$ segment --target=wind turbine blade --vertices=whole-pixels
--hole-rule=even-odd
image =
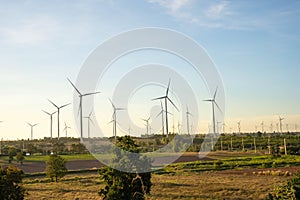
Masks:
[[[30,126],[31,126],[33,125],[28,122],[25,122]]]
[[[112,104],[114,111],[116,108],[111,99],[109,97],[109,100],[111,104],[111,106]]]
[[[40,123],[37,123],[33,125],[33,127],[38,125]]]
[[[51,115],[52,115],[58,112],[56,111],[50,114]]]
[[[177,107],[170,98],[167,97],[167,98],[176,109],[179,113],[179,109]]]
[[[88,116],[90,118],[93,112],[92,110]]]
[[[218,88],[217,86],[214,94],[213,99],[214,100],[215,100]]]
[[[126,110],[126,108],[115,108],[115,110]]]
[[[81,95],[80,91],[79,91],[69,78],[67,78],[67,79],[72,86],[77,92],[80,96]]]
[[[49,102],[58,109],[59,109],[59,107],[49,99],[48,100]]]
[[[161,105],[161,109],[163,110],[163,106],[162,101],[160,101]]]
[[[58,108],[60,108],[60,109],[67,106],[71,104],[72,103],[69,103],[64,105]]]
[[[114,122],[114,120],[113,120],[109,122],[107,123],[109,124]]]
[[[161,115],[164,111],[162,109],[157,115],[155,118],[156,118]]]
[[[168,86],[166,92],[166,96],[168,96],[170,84],[170,80],[171,81],[169,77],[169,79]]]
[[[223,112],[222,111],[216,102],[217,101],[213,101],[213,102],[217,107],[222,114]]]
[[[163,99],[167,98],[167,96],[164,96],[160,97],[152,99],[152,101],[157,100]]]
[[[147,120],[148,122],[150,120],[150,116]]]
[[[210,99],[206,99],[208,100],[202,100],[208,102],[214,101]]]
[[[79,104],[78,112],[77,116],[81,115],[80,114],[81,109],[82,105],[82,104],[81,100]]]
[[[86,96],[102,93],[100,92],[91,92],[93,93],[87,93],[82,95],[82,96]]]
[[[43,112],[49,115],[51,115],[49,112],[42,110]]]

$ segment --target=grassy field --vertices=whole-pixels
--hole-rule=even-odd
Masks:
[[[260,155],[242,154],[230,154],[222,152],[214,152],[209,155],[210,158],[219,158],[216,160],[207,160],[174,164],[152,174],[152,180],[153,185],[151,194],[146,198],[150,200],[163,199],[266,199],[267,195],[273,190],[275,185],[282,185],[296,173],[300,171],[300,156],[288,156],[276,157]],[[49,182],[49,179],[42,177],[25,177],[23,184],[28,192],[27,200],[36,199],[101,199],[97,192],[104,186],[96,172],[83,173],[69,174],[57,183]]]
[[[283,183],[292,176],[257,175],[250,171],[245,171],[239,170],[238,173],[235,171],[209,172],[196,172],[176,174],[164,174],[162,175],[154,174],[152,178],[153,185],[151,195],[146,198],[151,200],[162,199],[265,199],[268,193],[273,190],[274,185],[285,184]],[[42,178],[26,178],[23,183],[29,194],[26,198],[27,200],[56,199],[67,199],[71,200],[78,199],[102,199],[97,193],[103,185],[97,174],[79,174],[77,175],[69,175],[64,178],[58,183],[51,183],[48,179]]]

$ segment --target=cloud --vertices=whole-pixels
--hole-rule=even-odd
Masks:
[[[232,13],[229,10],[229,3],[227,1],[223,1],[216,4],[211,5],[205,13],[205,16],[210,19],[220,19],[224,17],[228,16]]]
[[[59,29],[60,26],[59,21],[49,17],[34,17],[36,18],[24,19],[5,26],[2,26],[2,28],[0,28],[0,35],[2,39],[1,40],[6,43],[20,44],[29,45],[35,45],[43,43],[51,40],[55,36]]]
[[[228,1],[208,2],[203,1],[185,0],[146,0],[150,3],[156,4],[164,8],[168,14],[177,19],[190,23],[196,24],[200,26],[212,28],[226,27],[224,20],[229,17],[232,13],[230,10],[230,5]]]
[[[192,0],[148,0],[149,3],[157,4],[162,7],[166,8],[168,11],[168,13],[173,15],[178,13],[184,7],[190,4],[191,4]]]

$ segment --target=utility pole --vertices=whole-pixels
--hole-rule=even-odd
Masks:
[[[255,153],[257,153],[256,144],[256,140],[254,136],[254,147]]]

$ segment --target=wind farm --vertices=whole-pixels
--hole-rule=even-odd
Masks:
[[[3,1],[1,5],[0,44],[0,199],[22,200],[59,199],[73,200],[92,199],[139,199],[143,200],[194,199],[256,199],[260,200],[289,199],[299,199],[300,189],[300,94],[297,89],[300,84],[300,39],[299,17],[300,5],[298,1],[243,1],[145,0],[133,2],[125,1],[62,1],[58,4],[48,1]]]

